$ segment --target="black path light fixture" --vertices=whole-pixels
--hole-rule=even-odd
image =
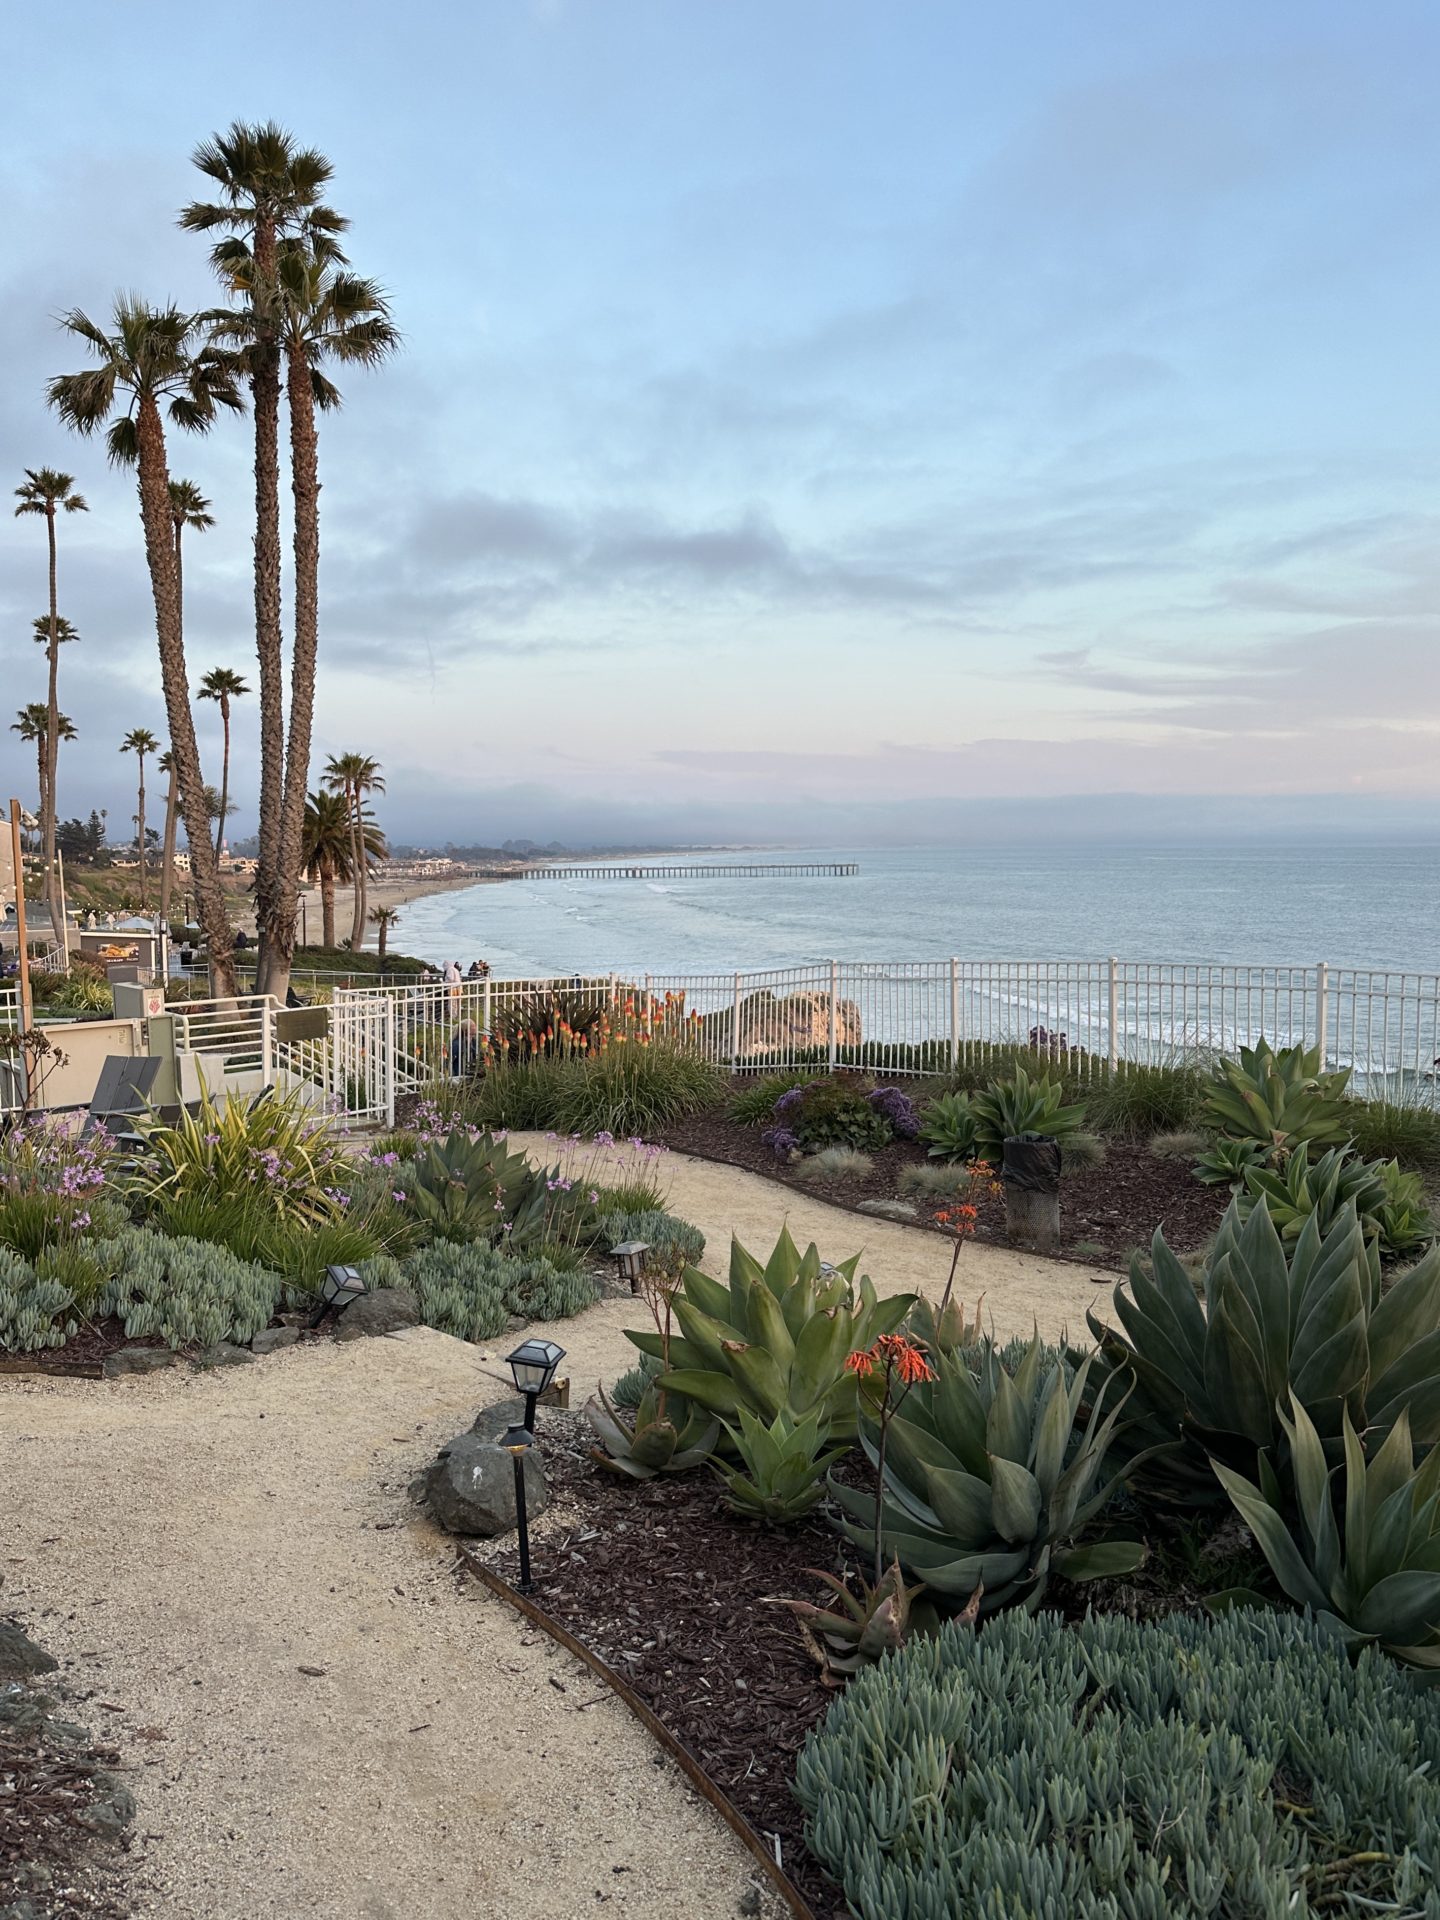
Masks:
[[[528,1339],[506,1357],[517,1389],[525,1398],[524,1428],[533,1433],[538,1399],[552,1384],[560,1361],[565,1357],[565,1349],[550,1340]]]
[[[319,1326],[326,1314],[333,1310],[337,1315],[367,1291],[365,1280],[354,1265],[328,1265],[321,1283],[319,1305],[310,1323],[312,1328]]]
[[[532,1430],[524,1424],[513,1424],[498,1438],[497,1446],[512,1456],[514,1472],[514,1493],[519,1546],[520,1572],[518,1591],[529,1595],[533,1590],[530,1563],[528,1523],[524,1480],[525,1456],[537,1444]],[[527,1411],[533,1413],[533,1398],[528,1401]]]
[[[632,1294],[638,1294],[644,1267],[644,1256],[649,1250],[649,1244],[642,1241],[629,1241],[612,1248],[612,1255],[617,1263],[619,1277],[629,1283],[629,1289]]]

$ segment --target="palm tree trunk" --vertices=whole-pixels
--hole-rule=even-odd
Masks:
[[[366,909],[365,869],[361,819],[362,798],[358,785],[347,784],[347,799],[349,803],[353,904],[350,942],[352,950],[358,952],[363,946]]]
[[[335,947],[335,898],[336,884],[334,867],[327,862],[320,867],[320,876],[322,911],[322,944],[327,950]]]
[[[222,694],[220,701],[223,733],[222,781],[220,792],[220,814],[216,829],[217,841],[217,856],[223,848],[226,835],[226,821],[228,817],[228,781],[231,746],[229,696]]]
[[[294,514],[294,636],[290,681],[290,718],[275,886],[269,902],[265,936],[268,990],[282,1000],[287,993],[294,948],[299,882],[303,858],[304,811],[308,789],[318,642],[318,441],[309,363],[302,352],[288,354],[287,398],[289,403]],[[333,918],[325,944],[333,946]]]
[[[140,401],[137,423],[141,509],[156,618],[156,628],[173,766],[179,783],[180,803],[190,845],[191,867],[199,921],[207,942],[212,979],[217,993],[226,996],[235,993],[233,939],[210,836],[210,825],[190,700],[178,594],[163,423],[154,399],[147,396]]]
[[[53,500],[46,504],[49,570],[48,710],[45,758],[44,812],[42,817],[45,869],[45,892],[54,940],[63,946],[64,938],[61,923],[61,899],[56,858],[56,802],[59,735],[58,730],[58,606],[55,508]]]
[[[377,930],[377,955],[379,966],[383,970],[387,954],[388,923],[382,921]]]
[[[139,855],[139,879],[141,908],[143,912],[147,904],[147,872],[146,868],[144,754],[140,753],[138,757],[139,766],[137,832]]]
[[[158,914],[162,926],[168,928],[171,896],[173,884],[177,810],[177,785],[173,766],[168,776],[165,818],[162,847],[162,865]]]
[[[286,998],[294,926],[272,959],[271,949],[280,915],[285,773],[284,667],[281,625],[281,537],[279,491],[280,350],[272,318],[264,323],[257,343],[251,384],[255,418],[255,598],[260,728],[260,771],[258,849],[255,890],[258,941],[257,986]],[[276,237],[273,219],[261,218],[254,232],[255,301],[269,304],[276,282]]]

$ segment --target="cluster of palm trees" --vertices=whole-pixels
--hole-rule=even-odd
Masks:
[[[308,791],[318,638],[319,491],[318,420],[342,400],[328,368],[378,366],[400,341],[380,287],[351,272],[339,241],[349,222],[324,201],[333,166],[276,125],[236,125],[199,146],[192,157],[215,195],[181,210],[181,228],[215,237],[210,257],[229,304],[197,314],[119,294],[104,326],[77,307],[60,321],[67,335],[86,349],[90,365],[49,382],[49,401],[63,422],[85,436],[104,431],[109,459],[136,472],[166,711],[170,781],[190,846],[192,887],[218,993],[234,989],[233,943],[217,853],[228,795],[230,703],[249,688],[209,675],[199,694],[219,703],[226,741],[220,832],[215,839],[197,744],[184,638],[182,534],[210,526],[209,503],[189,483],[170,479],[169,437],[173,431],[205,433],[222,414],[242,412],[248,395],[253,423],[255,490],[254,595],[260,740],[259,848],[255,886],[260,988],[283,998],[288,989],[300,878],[307,865],[307,812],[332,799],[343,813],[347,863],[357,880],[356,945],[365,925],[362,887],[376,829],[364,817],[364,794],[379,785],[345,773],[327,795]],[[70,475],[41,468],[27,474],[18,510],[47,517],[51,592],[45,636],[51,680],[43,749],[42,809],[48,806],[47,873],[53,874],[55,763],[62,732],[57,693],[60,630],[56,590],[56,516],[87,508]],[[288,660],[282,616],[280,430],[282,389],[288,421],[293,508],[293,618]]]

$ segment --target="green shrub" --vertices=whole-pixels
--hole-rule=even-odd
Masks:
[[[1396,1686],[1393,1669],[1371,1652],[1355,1663],[1311,1621],[1244,1610],[1215,1621],[1178,1615],[1146,1625],[1107,1614],[1071,1626],[1050,1615],[1009,1614],[977,1633],[955,1622],[910,1643],[852,1680],[800,1754],[796,1780],[809,1845],[861,1920],[1243,1920],[1341,1913],[1428,1916],[1434,1909],[1433,1863],[1440,1855],[1440,1699]]]
[[[658,1175],[653,1166],[638,1170],[632,1176],[617,1184],[598,1186],[594,1205],[595,1215],[655,1213],[664,1211],[665,1193]]]
[[[1131,1141],[1142,1141],[1156,1134],[1196,1128],[1203,1111],[1206,1077],[1200,1066],[1192,1061],[1153,1065],[1124,1065],[1100,1077],[1085,1091],[1090,1120],[1100,1133]]]
[[[737,1124],[753,1128],[769,1125],[776,1100],[783,1094],[815,1077],[812,1070],[795,1069],[748,1079],[744,1085],[731,1096],[727,1111],[729,1118]]]
[[[1204,1265],[1203,1305],[1189,1274],[1156,1231],[1148,1271],[1138,1259],[1112,1300],[1120,1331],[1086,1315],[1102,1353],[1096,1376],[1119,1374],[1134,1382],[1122,1437],[1127,1450],[1180,1444],[1147,1462],[1133,1482],[1137,1491],[1200,1504],[1215,1497],[1210,1460],[1258,1481],[1262,1453],[1288,1486],[1288,1443],[1279,1408],[1292,1392],[1338,1455],[1344,1414],[1378,1442],[1408,1405],[1415,1438],[1425,1444],[1440,1440],[1440,1250],[1434,1249],[1382,1295],[1378,1253],[1350,1207],[1323,1235],[1312,1214],[1288,1249],[1262,1203],[1243,1221],[1232,1203]]]
[[[870,1099],[875,1089],[849,1075],[838,1075],[799,1084],[778,1096],[772,1111],[772,1125],[763,1137],[780,1154],[799,1150],[813,1153],[832,1146],[850,1147],[860,1151],[876,1151],[888,1145],[895,1136],[890,1117]]]
[[[931,1351],[932,1378],[913,1385],[889,1423],[884,1508],[878,1526],[880,1560],[897,1561],[932,1590],[963,1605],[976,1596],[981,1615],[1017,1604],[1032,1608],[1041,1602],[1052,1572],[1075,1581],[1133,1571],[1143,1560],[1143,1548],[1131,1540],[1076,1544],[1116,1491],[1121,1476],[1106,1478],[1107,1457],[1124,1393],[1097,1391],[1084,1411],[1089,1360],[1071,1376],[1035,1337],[1011,1375],[990,1338],[952,1354]],[[847,1535],[878,1565],[876,1494],[831,1482]],[[862,1399],[860,1437],[866,1456],[878,1467],[880,1427]]]
[[[1226,1139],[1254,1141],[1267,1156],[1290,1153],[1298,1144],[1325,1147],[1344,1144],[1347,1136],[1346,1113],[1342,1097],[1349,1074],[1348,1069],[1322,1072],[1319,1048],[1308,1050],[1299,1045],[1277,1052],[1262,1038],[1254,1048],[1240,1048],[1238,1060],[1222,1060],[1204,1095],[1203,1122]]]
[[[997,1168],[1002,1164],[1004,1140],[1027,1132],[1047,1135],[1063,1142],[1080,1130],[1086,1114],[1083,1104],[1064,1104],[1062,1086],[1044,1074],[1033,1080],[1022,1065],[1011,1079],[997,1081],[972,1098],[971,1109],[976,1125],[976,1145],[981,1158]]]
[[[1357,1152],[1367,1159],[1398,1161],[1402,1167],[1433,1171],[1440,1167],[1440,1111],[1434,1107],[1384,1099],[1380,1100],[1346,1100],[1343,1121]]]
[[[1225,1185],[1236,1191],[1242,1189],[1248,1172],[1268,1164],[1269,1156],[1266,1149],[1256,1139],[1219,1139],[1198,1155],[1195,1166],[1195,1177],[1203,1184],[1218,1186]]]
[[[226,1340],[244,1346],[269,1323],[282,1301],[286,1288],[282,1277],[254,1263],[242,1261],[221,1244],[165,1236],[139,1227],[94,1244],[95,1256],[106,1264],[111,1277],[96,1304],[97,1315],[118,1314],[128,1338],[159,1336],[173,1349],[188,1347],[210,1348]]]
[[[589,1136],[606,1131],[618,1137],[652,1136],[686,1115],[722,1101],[725,1083],[718,1067],[683,1047],[625,1042],[592,1056],[542,1057],[522,1065],[501,1067],[476,1081],[466,1097],[466,1115],[479,1126],[549,1131]]]
[[[466,1084],[463,1096],[463,1115],[472,1124],[484,1130],[539,1131],[560,1127],[561,1084],[568,1062],[558,1058],[543,1057],[521,1067],[499,1067]]]
[[[372,1286],[402,1286],[414,1294],[424,1323],[468,1341],[485,1341],[503,1332],[511,1315],[537,1320],[550,1320],[572,1316],[600,1297],[592,1281],[582,1275],[563,1273],[544,1257],[522,1258],[482,1242],[468,1244],[440,1241],[397,1262],[365,1262],[360,1269]]]
[[[668,1265],[676,1258],[686,1265],[698,1265],[705,1249],[705,1237],[699,1228],[665,1211],[652,1209],[638,1212],[605,1212],[599,1215],[599,1231],[607,1251],[629,1242],[644,1241],[656,1262]]]
[[[979,1151],[979,1126],[968,1095],[957,1091],[940,1095],[922,1111],[918,1137],[928,1150],[929,1157],[950,1164],[973,1160]]]
[[[272,1091],[252,1098],[227,1093],[220,1104],[206,1091],[195,1113],[186,1112],[173,1126],[148,1117],[137,1122],[148,1149],[133,1171],[132,1188],[140,1206],[147,1209],[179,1196],[202,1195],[218,1200],[259,1194],[276,1214],[287,1214],[316,1223],[336,1217],[339,1207],[335,1196],[348,1174],[345,1152],[298,1092],[286,1096]]]
[[[832,1146],[804,1157],[795,1169],[802,1177],[826,1182],[860,1179],[871,1173],[873,1162],[867,1154],[849,1146]]]
[[[962,1050],[960,1058],[946,1076],[951,1089],[973,1094],[986,1090],[1000,1080],[1010,1080],[1022,1069],[1032,1081],[1043,1078],[1060,1087],[1064,1101],[1075,1102],[1089,1097],[1093,1083],[1089,1076],[1093,1063],[1088,1055],[1077,1052],[1049,1052],[1013,1043],[978,1043]]]

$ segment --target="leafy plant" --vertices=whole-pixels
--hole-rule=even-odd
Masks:
[[[96,1302],[96,1315],[118,1314],[129,1339],[158,1336],[175,1351],[185,1346],[208,1350],[226,1340],[244,1346],[269,1323],[284,1298],[283,1277],[255,1263],[242,1261],[222,1245],[183,1238],[171,1238],[139,1226],[114,1237],[95,1241],[94,1254],[112,1276]]]
[[[1143,1560],[1143,1548],[1133,1540],[1076,1544],[1124,1479],[1124,1471],[1106,1477],[1107,1454],[1125,1396],[1099,1389],[1085,1410],[1090,1361],[1086,1360],[1072,1375],[1048,1357],[1037,1335],[1011,1376],[988,1338],[973,1355],[931,1354],[932,1378],[919,1380],[888,1424],[888,1468],[881,1500],[832,1480],[831,1492],[846,1514],[846,1536],[872,1556],[879,1551],[925,1581],[933,1592],[967,1603],[977,1594],[981,1616],[1018,1604],[1033,1610],[1042,1601],[1052,1573],[1076,1581],[1133,1571]],[[861,1443],[872,1463],[879,1463],[880,1423],[862,1414]]]
[[[940,1095],[924,1109],[917,1138],[927,1146],[929,1157],[948,1163],[969,1161],[978,1155],[980,1129],[968,1095],[958,1091]]]
[[[742,1465],[739,1469],[722,1464],[719,1469],[725,1488],[725,1503],[742,1516],[775,1525],[790,1524],[811,1512],[825,1497],[826,1473],[833,1462],[848,1450],[848,1442],[830,1443],[828,1427],[816,1409],[795,1420],[782,1409],[768,1425],[741,1406],[737,1426],[725,1421],[725,1429]]]
[[[1206,1185],[1227,1185],[1237,1191],[1243,1187],[1248,1173],[1269,1163],[1267,1151],[1256,1139],[1221,1139],[1198,1154],[1194,1170],[1197,1180]]]
[[[604,1132],[623,1137],[640,1136],[651,1138],[690,1113],[721,1103],[726,1085],[719,1068],[696,1052],[670,1043],[612,1045],[599,1055],[561,1062],[557,1109],[550,1123],[564,1132],[588,1136]]]
[[[1333,1148],[1311,1164],[1307,1145],[1300,1144],[1277,1170],[1259,1164],[1246,1171],[1244,1187],[1236,1198],[1243,1219],[1263,1199],[1284,1240],[1296,1240],[1305,1221],[1313,1216],[1323,1234],[1346,1207],[1354,1207],[1365,1233],[1376,1238],[1383,1253],[1396,1254],[1421,1248],[1434,1237],[1434,1227],[1427,1210],[1419,1176],[1402,1172],[1396,1163],[1368,1163],[1344,1148]]]
[[[972,1320],[967,1320],[963,1303],[953,1297],[937,1307],[926,1296],[920,1296],[915,1301],[905,1323],[908,1334],[927,1354],[942,1353],[953,1356],[963,1349],[979,1349],[983,1341],[981,1326],[981,1302],[977,1301]]]
[[[1179,1447],[1152,1460],[1134,1482],[1136,1491],[1201,1505],[1214,1495],[1210,1461],[1259,1480],[1263,1455],[1284,1484],[1288,1471],[1287,1436],[1279,1408],[1292,1393],[1329,1446],[1338,1450],[1346,1412],[1358,1430],[1382,1437],[1408,1406],[1414,1436],[1426,1444],[1440,1439],[1440,1250],[1434,1250],[1381,1294],[1378,1253],[1350,1207],[1323,1234],[1312,1214],[1288,1249],[1262,1203],[1244,1221],[1232,1203],[1204,1266],[1202,1305],[1190,1276],[1157,1230],[1148,1269],[1137,1259],[1112,1301],[1121,1332],[1087,1315],[1102,1354],[1095,1373],[1133,1383],[1123,1439],[1127,1449],[1150,1449],[1179,1440]]]
[[[1322,1071],[1320,1050],[1297,1045],[1277,1052],[1262,1038],[1254,1048],[1240,1047],[1238,1060],[1222,1059],[1204,1098],[1205,1123],[1229,1139],[1254,1141],[1268,1157],[1288,1153],[1301,1144],[1323,1147],[1342,1144],[1347,1138],[1346,1113],[1342,1098],[1350,1070]]]
[[[873,1089],[851,1075],[838,1075],[804,1082],[779,1095],[773,1106],[773,1126],[763,1137],[782,1156],[794,1148],[813,1153],[832,1146],[845,1146],[861,1151],[875,1151],[889,1144],[894,1136],[892,1121],[882,1105],[872,1103]]]
[[[814,1078],[813,1071],[799,1069],[749,1078],[731,1097],[727,1110],[729,1118],[738,1125],[752,1128],[766,1126],[771,1119],[776,1101],[784,1094]]]
[[[109,1133],[99,1126],[86,1137],[61,1118],[37,1116],[0,1137],[0,1246],[9,1246],[35,1264],[44,1253],[92,1227],[102,1230],[125,1223],[113,1194],[119,1158]]]
[[[792,1421],[817,1411],[837,1440],[854,1437],[857,1413],[855,1376],[846,1368],[847,1355],[901,1324],[915,1297],[904,1293],[880,1301],[868,1276],[854,1281],[858,1256],[837,1267],[824,1265],[813,1244],[802,1256],[784,1230],[764,1268],[736,1242],[732,1242],[728,1287],[690,1267],[670,1300],[680,1333],[669,1343],[670,1368],[661,1377],[662,1386],[729,1420],[737,1419],[742,1406],[768,1424],[783,1411]],[[662,1357],[662,1334],[627,1329],[627,1337],[642,1353]]]
[[[794,1614],[803,1637],[827,1684],[835,1684],[881,1659],[882,1655],[905,1645],[914,1625],[921,1630],[934,1630],[934,1611],[927,1607],[922,1620],[916,1618],[915,1605],[924,1585],[907,1586],[898,1561],[893,1561],[878,1582],[871,1584],[859,1575],[860,1593],[853,1593],[847,1580],[814,1568],[808,1571],[834,1595],[828,1607],[793,1599],[776,1600]]]
[[[1043,1074],[1034,1080],[1021,1065],[1011,1079],[999,1080],[972,1098],[971,1109],[976,1125],[976,1143],[980,1156],[997,1167],[1002,1163],[1004,1140],[1025,1133],[1038,1133],[1064,1141],[1079,1131],[1086,1115],[1083,1103],[1064,1104],[1062,1087]]]
[[[1287,1422],[1301,1533],[1293,1535],[1280,1485],[1272,1472],[1261,1487],[1217,1462],[1215,1471],[1288,1596],[1352,1649],[1373,1643],[1440,1684],[1440,1447],[1432,1447],[1417,1470],[1407,1413],[1403,1409],[1370,1462],[1346,1412],[1343,1417],[1345,1493],[1341,1524],[1337,1524],[1326,1448],[1300,1402],[1291,1395],[1292,1420]]]
[[[1076,1623],[1012,1613],[976,1633],[956,1623],[909,1643],[851,1681],[799,1755],[795,1784],[812,1853],[839,1883],[849,1910],[864,1920],[1070,1920],[1254,1920],[1327,1914],[1421,1916],[1433,1905],[1433,1863],[1440,1854],[1440,1700],[1396,1685],[1393,1666],[1371,1651],[1354,1663],[1313,1621],[1241,1609],[1216,1621],[1176,1614],[1151,1624],[1103,1614]]]
[[[642,1481],[663,1473],[688,1471],[701,1464],[713,1451],[720,1434],[720,1420],[688,1405],[679,1395],[667,1395],[654,1383],[648,1385],[627,1421],[624,1412],[608,1402],[602,1390],[586,1403],[585,1416],[601,1445],[592,1450],[592,1457],[609,1471]]]
[[[657,1380],[663,1369],[662,1362],[642,1354],[636,1365],[617,1377],[609,1389],[608,1399],[611,1407],[632,1410],[640,1405],[646,1389]]]
[[[529,1193],[533,1178],[527,1157],[489,1133],[475,1134],[457,1128],[441,1139],[432,1141],[414,1163],[408,1198],[414,1214],[437,1238],[456,1240],[494,1239]]]
[[[1396,1160],[1374,1163],[1386,1194],[1373,1213],[1381,1250],[1397,1257],[1416,1252],[1433,1241],[1436,1234],[1436,1222],[1427,1205],[1422,1184],[1417,1174],[1402,1171]]]
[[[181,1195],[202,1194],[212,1198],[262,1195],[276,1215],[290,1215],[316,1223],[335,1218],[339,1210],[336,1195],[346,1174],[345,1154],[297,1092],[286,1096],[269,1090],[251,1099],[228,1092],[220,1104],[205,1090],[194,1113],[186,1111],[174,1125],[147,1117],[137,1123],[147,1148],[131,1175],[131,1187],[139,1205],[146,1210]]]

